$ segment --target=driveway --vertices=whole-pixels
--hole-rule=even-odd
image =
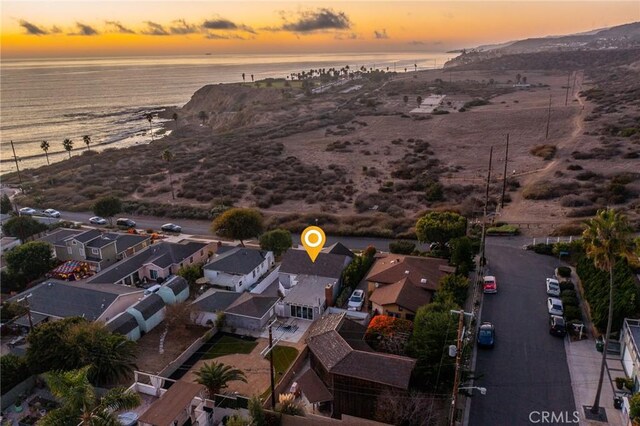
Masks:
[[[543,412],[553,412],[556,416],[553,424],[573,424],[573,414],[575,407],[563,339],[549,335],[547,322],[548,318],[546,305],[545,278],[552,275],[559,262],[555,257],[538,255],[521,249],[525,241],[521,238],[493,238],[487,240],[488,273],[497,277],[498,293],[484,296],[481,320],[493,322],[496,328],[496,347],[488,350],[478,350],[475,374],[483,377],[474,384],[487,388],[486,396],[474,391],[468,424],[475,426],[498,425],[525,425],[541,423]],[[558,421],[558,416],[563,416],[562,421]]]

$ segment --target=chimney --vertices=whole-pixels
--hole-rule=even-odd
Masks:
[[[333,284],[327,284],[325,287],[325,292],[326,306],[327,308],[333,306]]]

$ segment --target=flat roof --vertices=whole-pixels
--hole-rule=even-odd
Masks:
[[[162,397],[155,401],[151,406],[138,420],[140,423],[148,423],[157,426],[172,426],[175,418],[182,413],[185,409],[190,407],[192,399],[201,394],[206,388],[202,385],[181,380],[177,380]]]

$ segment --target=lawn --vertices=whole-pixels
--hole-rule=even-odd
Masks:
[[[249,354],[257,346],[258,342],[225,335],[218,340],[208,352],[204,355],[202,359],[211,359],[232,354]]]
[[[298,354],[298,350],[296,348],[287,346],[276,346],[273,350],[274,360],[274,366],[276,381],[283,375],[285,374],[289,367],[293,362],[296,358]]]

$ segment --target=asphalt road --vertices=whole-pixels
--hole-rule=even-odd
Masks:
[[[545,277],[551,277],[559,262],[556,258],[536,254],[521,248],[528,240],[520,238],[488,238],[487,243],[487,254],[490,275],[495,275],[498,285],[498,293],[484,295],[481,320],[492,322],[496,328],[496,346],[492,349],[478,349],[475,374],[484,376],[473,384],[487,388],[486,396],[475,391],[472,399],[469,424],[473,426],[514,425],[540,424],[541,415],[536,413],[544,411],[563,415],[571,421],[575,407],[563,339],[549,334],[546,301]]]
[[[159,230],[162,225],[169,222],[179,224],[182,228],[183,234],[215,237],[211,230],[211,222],[206,220],[197,220],[175,219],[164,218],[145,216],[132,216],[123,214],[122,217],[126,217],[136,221],[136,229],[150,229]],[[363,249],[372,244],[377,250],[389,251],[389,242],[394,240],[382,238],[352,237],[335,236],[327,235],[327,246],[339,241],[351,249]],[[94,215],[89,212],[73,212],[61,211],[61,220],[76,221],[82,222],[89,225],[88,219]],[[300,234],[292,234],[294,246],[300,242]],[[422,246],[422,250],[426,250],[426,246]]]

